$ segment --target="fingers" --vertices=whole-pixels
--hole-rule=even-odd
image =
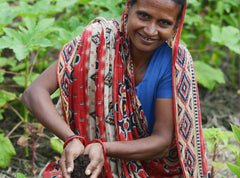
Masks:
[[[84,152],[89,155],[90,161],[90,162],[86,169],[85,174],[87,175],[91,175],[91,177],[89,178],[97,178],[101,173],[102,169],[104,165],[104,157],[102,147],[99,143],[92,143],[86,147]]]
[[[63,152],[61,157],[60,162],[59,164],[62,172],[62,176],[65,178],[70,178],[70,177],[67,173],[66,167],[65,164],[66,160],[65,159],[65,152]]]
[[[71,151],[70,149],[67,149],[65,152],[67,156],[66,157],[65,163],[67,172],[67,174],[71,174],[72,170],[73,172],[74,164],[74,156]]]
[[[62,176],[65,178],[70,178],[71,173],[73,172],[74,166],[74,160],[81,154],[83,154],[84,148],[84,147],[81,142],[77,139],[73,139],[73,140],[69,142],[63,151],[60,162],[60,167],[62,171]]]
[[[89,165],[88,165],[86,169],[85,174],[89,176],[90,175],[91,175],[90,178],[97,178],[101,173],[104,163],[103,161],[99,162],[99,160],[95,160],[91,161]]]

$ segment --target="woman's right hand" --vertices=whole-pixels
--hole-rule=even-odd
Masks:
[[[79,139],[76,138],[68,142],[61,156],[60,162],[60,166],[62,173],[63,178],[70,178],[71,176],[71,174],[74,168],[74,160],[80,155],[84,153],[84,146]]]

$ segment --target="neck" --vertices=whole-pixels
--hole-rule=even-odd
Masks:
[[[136,86],[141,82],[146,72],[150,61],[154,52],[149,52],[137,51],[133,49],[131,51],[131,55],[133,66],[134,75],[135,85]]]
[[[135,49],[131,49],[131,55],[135,70],[137,68],[143,68],[144,66],[147,67],[151,59],[154,52],[155,51],[148,52],[140,51]]]

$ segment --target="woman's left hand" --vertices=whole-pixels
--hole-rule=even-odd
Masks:
[[[96,143],[89,144],[85,149],[84,154],[88,154],[90,159],[90,162],[85,171],[86,176],[87,175],[91,175],[90,178],[97,178],[100,174],[104,165],[104,158],[103,149],[101,144],[96,142]]]

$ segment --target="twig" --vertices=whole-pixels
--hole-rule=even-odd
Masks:
[[[33,61],[31,66],[30,69],[27,80],[29,80],[30,77],[34,66],[36,62],[39,52],[39,49],[38,49]]]
[[[16,125],[15,125],[13,129],[7,134],[6,138],[9,138],[12,133],[23,123],[23,120],[22,120]]]
[[[24,86],[14,85],[2,85],[4,86],[0,86],[0,88],[24,88]]]
[[[200,49],[189,49],[189,52],[205,52],[213,49],[221,45],[215,45],[208,48]]]
[[[1,93],[11,96],[20,101],[20,99],[13,94],[11,93],[9,93],[5,91],[1,90],[0,93]]]
[[[8,74],[17,75],[23,76],[25,75],[20,73],[8,71],[2,70],[0,70],[0,73],[4,73]]]
[[[40,60],[35,64],[37,64],[41,62],[49,59],[58,55],[59,53],[59,51],[58,51],[53,54],[47,57]]]
[[[11,107],[13,106],[8,103],[7,105],[12,109],[21,120],[22,121],[24,121],[24,119],[17,110],[13,107]]]

